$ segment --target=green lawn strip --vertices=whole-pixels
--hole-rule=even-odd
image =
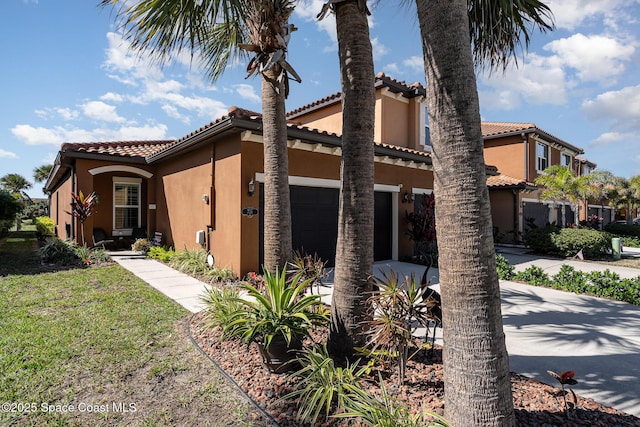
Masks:
[[[119,266],[111,266],[32,275],[11,275],[0,279],[0,373],[0,402],[71,403],[74,397],[88,387],[98,389],[105,383],[117,383],[133,372],[150,363],[152,376],[164,370],[188,369],[179,359],[154,361],[152,348],[167,345],[174,331],[175,322],[187,314],[186,310],[171,301]],[[38,414],[37,424],[59,425],[60,414]],[[7,419],[7,413],[0,413],[0,422]]]
[[[31,230],[25,230],[12,232],[5,238],[1,240],[0,247],[0,276],[4,276],[12,274],[26,274],[36,272],[41,269],[39,258],[35,250],[35,232]]]

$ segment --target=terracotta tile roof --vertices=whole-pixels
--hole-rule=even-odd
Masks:
[[[503,174],[492,176],[487,177],[487,186],[492,188],[509,187],[535,187],[535,184],[528,182],[524,180],[508,176]]]
[[[125,157],[137,157],[144,158],[154,153],[162,150],[176,143],[176,140],[157,140],[155,141],[128,141],[106,142],[74,143],[63,143],[61,149],[62,152],[81,152],[95,154],[100,154]]]
[[[484,137],[516,132],[522,132],[526,130],[532,130],[536,129],[536,125],[532,123],[502,122],[481,122],[482,133]]]
[[[428,152],[395,145],[383,143],[375,142],[375,145],[379,147],[395,150],[401,152],[422,156],[426,158],[431,158],[431,154]]]
[[[409,98],[417,96],[424,96],[426,93],[424,86],[419,82],[408,84],[406,82],[397,80],[381,72],[375,75],[375,87],[386,87],[395,93],[400,93]],[[291,119],[306,113],[335,103],[340,102],[342,95],[340,91],[333,94],[295,109],[287,113],[287,117]]]

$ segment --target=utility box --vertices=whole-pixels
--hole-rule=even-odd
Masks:
[[[198,230],[196,233],[196,243],[201,244],[199,245],[204,245],[206,241],[205,240],[205,231],[203,230]]]
[[[621,260],[622,244],[621,240],[619,237],[615,237],[613,238],[612,239],[612,251],[613,259],[616,260]]]

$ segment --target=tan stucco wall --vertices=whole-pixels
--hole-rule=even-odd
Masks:
[[[65,225],[73,223],[71,215],[65,212],[70,210],[72,186],[72,180],[69,176],[51,195],[50,217],[54,220],[57,236],[62,239],[66,239]]]
[[[511,189],[505,189],[503,190],[492,190],[489,192],[491,208],[491,212],[494,230],[501,236],[504,242],[513,242],[515,237],[514,230],[514,196]],[[521,204],[518,197],[517,202],[516,209],[520,210],[520,206]],[[516,213],[519,217],[519,212]]]
[[[177,250],[186,248],[195,249],[201,247],[196,242],[195,238],[197,230],[207,230],[207,226],[210,222],[210,206],[202,201],[202,194],[210,195],[211,182],[211,146],[206,146],[158,164],[156,182],[157,187],[156,196],[157,203],[156,216],[156,230],[149,230],[153,232],[158,231],[163,233],[163,240],[170,245],[174,245]]]
[[[521,179],[525,179],[524,162],[524,145],[520,136],[513,136],[504,138],[487,140],[484,144],[484,155],[486,164],[496,166],[499,172],[510,177]]]
[[[214,201],[214,228],[210,235],[211,239],[211,252],[214,256],[216,265],[220,267],[227,267],[232,269],[237,273],[241,273],[243,265],[241,258],[241,252],[246,244],[252,245],[254,243],[246,241],[243,228],[243,218],[241,214],[242,200],[246,195],[249,178],[243,180],[239,138],[237,134],[231,139],[215,142],[215,167],[214,178],[215,182]]]
[[[301,125],[309,127],[313,129],[319,129],[331,133],[342,134],[342,114],[341,103],[338,102],[330,106],[310,112],[295,118],[293,120]]]

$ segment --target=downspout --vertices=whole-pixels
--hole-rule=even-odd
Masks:
[[[209,198],[210,202],[209,206],[210,210],[209,215],[209,224],[207,225],[206,242],[206,249],[207,253],[211,254],[211,234],[215,227],[214,223],[215,219],[215,207],[216,203],[215,196],[215,143],[211,142],[211,152],[210,156],[211,160],[211,181]]]
[[[73,162],[70,169],[71,173],[71,186],[72,184],[71,192],[76,195],[76,179],[75,162]],[[71,239],[76,242],[76,223],[75,218],[72,214],[71,217]]]
[[[525,181],[529,181],[530,180],[529,173],[529,149],[528,138],[526,134],[521,132],[521,136],[524,144],[524,177]]]
[[[512,189],[513,199],[513,210],[514,214],[513,219],[514,241],[515,244],[519,241],[519,237],[518,237],[520,232],[519,227],[519,210],[518,197],[518,193],[515,188]]]

